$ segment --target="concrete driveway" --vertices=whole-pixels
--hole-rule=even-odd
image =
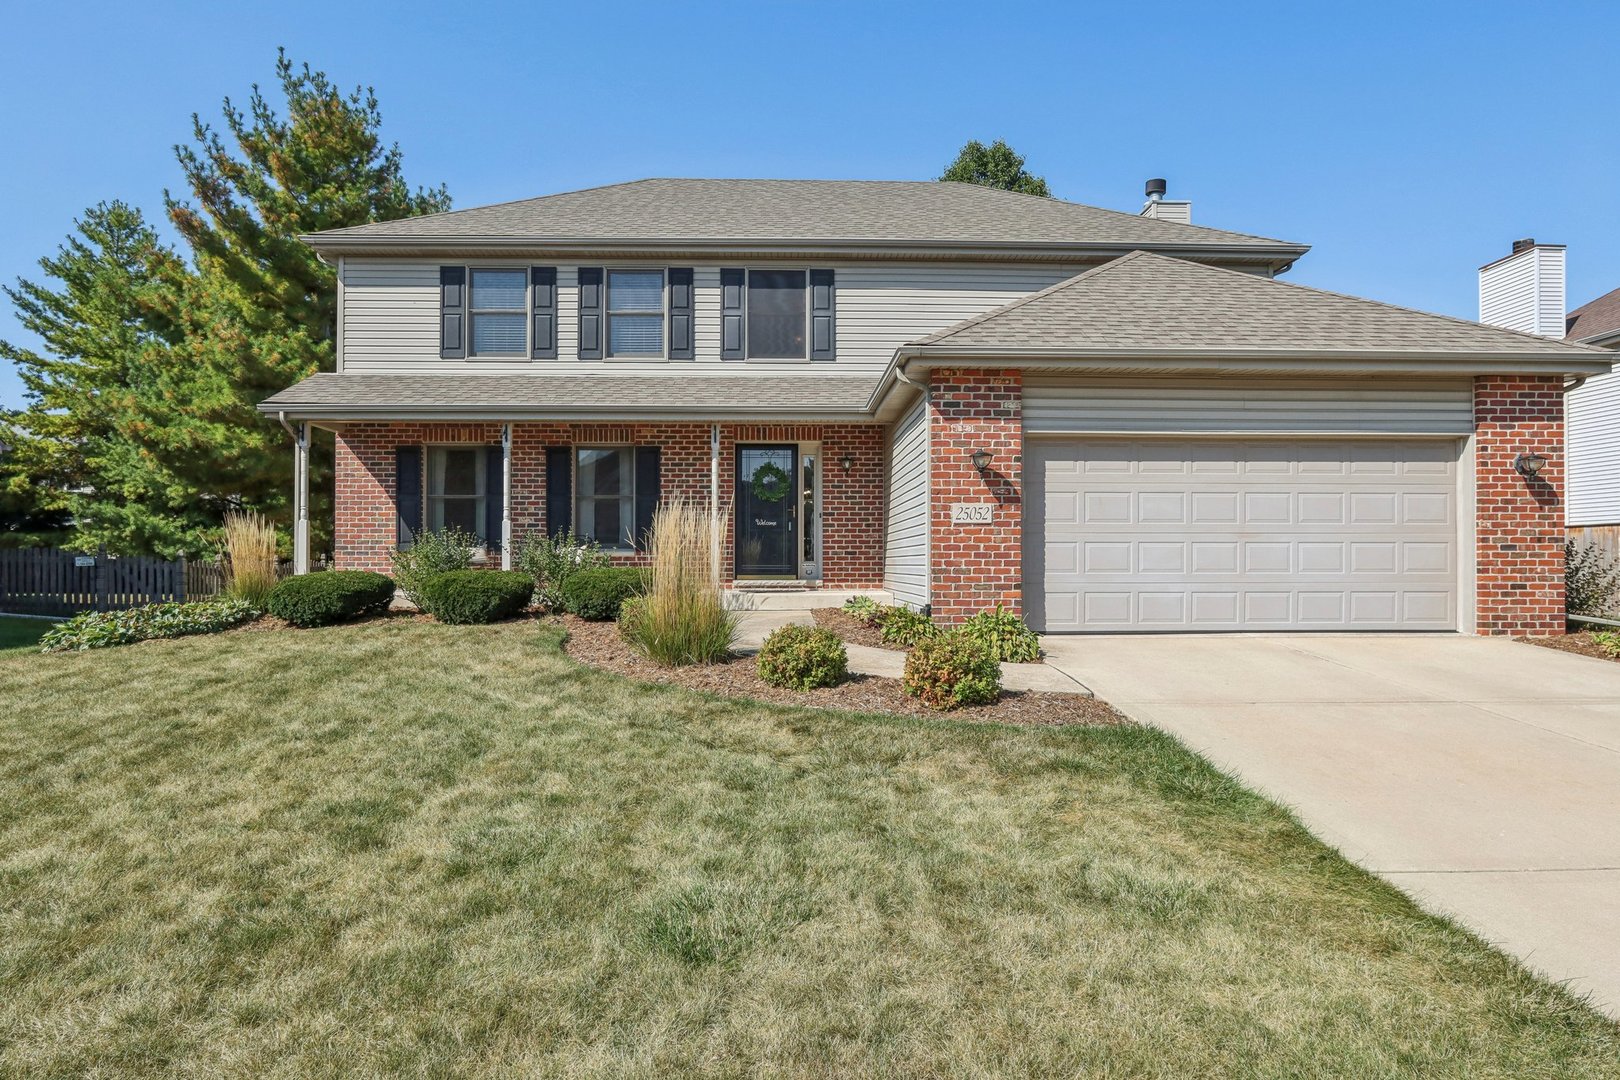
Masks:
[[[1620,1016],[1620,665],[1505,640],[1446,635],[1264,635],[1208,636],[1113,635],[1046,637],[1049,660],[1134,718],[1169,730],[1212,760],[1291,807],[1318,836],[1436,910],[1445,912],[1538,970]]]

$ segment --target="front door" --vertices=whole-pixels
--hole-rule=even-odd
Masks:
[[[797,447],[793,445],[742,445],[737,448],[738,474],[736,488],[736,573],[738,577],[798,577],[799,561],[796,542],[797,482]]]

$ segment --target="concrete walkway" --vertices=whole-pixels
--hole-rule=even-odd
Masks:
[[[1046,664],[1018,664],[1002,663],[1002,687],[1011,690],[1036,691],[1093,696],[1089,689],[1062,669]],[[813,614],[807,609],[763,609],[742,612],[738,647],[741,652],[757,652],[766,637],[778,627],[791,623],[814,625]],[[903,674],[905,654],[900,651],[846,643],[849,670],[854,673],[899,679]]]
[[[1135,719],[1164,727],[1222,766],[1292,807],[1318,836],[1418,898],[1620,1017],[1620,664],[1504,640],[1447,635],[1157,636],[1048,636],[1049,664],[1064,669]]]

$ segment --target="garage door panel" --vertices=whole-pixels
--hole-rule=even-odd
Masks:
[[[1028,539],[1043,558],[1031,560],[1030,615],[1048,630],[1121,630],[1452,629],[1457,620],[1456,443],[1427,441],[1074,439],[1031,440],[1027,479],[1036,505],[1079,514],[1028,522]],[[1107,467],[1092,470],[1093,456]]]

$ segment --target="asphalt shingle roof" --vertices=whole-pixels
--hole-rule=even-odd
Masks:
[[[1195,350],[1260,356],[1303,351],[1392,355],[1463,354],[1564,358],[1604,352],[1531,335],[1279,281],[1265,277],[1138,251],[912,343],[946,352],[951,349],[990,350],[1155,350],[1177,353]]]
[[[572,241],[851,241],[907,243],[1088,244],[1123,246],[1302,246],[1251,235],[1160,220],[1095,207],[956,182],[709,179],[655,178],[469,209],[327,231],[312,235],[313,242],[497,240]]]
[[[1615,289],[1569,312],[1566,321],[1566,340],[1578,340],[1620,330],[1620,289]]]
[[[260,411],[384,413],[389,410],[442,410],[463,412],[488,409],[511,414],[564,416],[581,413],[689,411],[747,415],[770,412],[857,413],[865,410],[876,378],[786,372],[774,375],[730,376],[687,374],[648,377],[538,373],[522,375],[428,375],[316,374],[266,399],[259,405]]]

